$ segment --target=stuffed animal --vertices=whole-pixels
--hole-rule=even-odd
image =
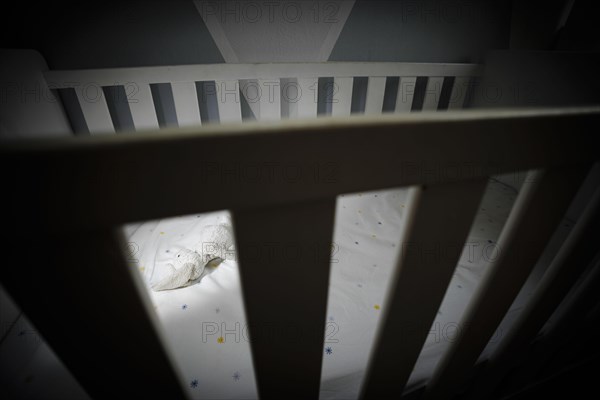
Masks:
[[[170,269],[170,273],[158,282],[152,285],[152,289],[155,291],[174,289],[187,286],[200,277],[205,267],[206,263],[203,262],[201,255],[194,251],[186,249],[182,249],[175,254],[171,263],[166,265]]]
[[[203,227],[200,233],[200,240],[196,246],[198,251],[189,250],[185,248],[175,253],[171,263],[167,264],[168,272],[166,276],[159,281],[150,286],[154,291],[158,291],[174,289],[185,287],[192,284],[201,277],[205,267],[215,267],[224,260],[227,251],[233,251],[233,236],[230,224],[219,224],[217,225],[208,225]]]

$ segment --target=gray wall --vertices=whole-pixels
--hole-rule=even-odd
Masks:
[[[376,1],[358,0],[354,7],[330,57],[330,61],[384,61],[417,62],[481,62],[486,52],[491,49],[508,49],[510,34],[510,1],[428,0]]]
[[[211,63],[223,63],[223,58],[192,1],[141,1],[105,2],[88,2],[78,5],[60,6],[60,2],[43,5],[16,4],[5,10],[5,14],[28,21],[27,29],[15,29],[3,25],[0,47],[37,49],[45,58],[50,68],[61,69]],[[510,37],[510,0],[492,2],[469,0],[375,1],[357,0],[330,57],[331,61],[402,61],[425,62],[480,62],[488,49],[507,49]],[[320,3],[323,14],[327,0]]]
[[[1,47],[18,48],[34,48],[43,55],[51,69],[71,69],[209,63],[222,63],[223,59],[192,1],[149,1],[130,0],[119,2],[85,2],[66,4],[59,1],[49,4],[33,4],[16,5],[5,14],[28,22],[17,30],[4,25]]]

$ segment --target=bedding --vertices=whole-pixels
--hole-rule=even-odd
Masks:
[[[150,287],[180,249],[200,249],[207,227],[228,223],[230,217],[226,211],[145,222],[124,227],[131,251],[130,261],[139,270],[148,286],[154,307],[163,325],[169,344],[184,375],[192,398],[203,399],[226,398],[257,398],[252,362],[234,247],[225,248],[220,256],[223,261],[216,265],[206,267],[199,282],[176,290],[152,291]],[[331,260],[331,274],[324,347],[321,392],[321,399],[338,399],[357,398],[382,310],[388,282],[394,266],[408,198],[408,188],[342,195],[338,197]],[[495,244],[516,195],[514,189],[491,179],[443,302],[409,382],[407,391],[423,384],[431,374],[440,356],[451,342],[463,311],[485,271],[487,263],[492,262],[498,251]]]

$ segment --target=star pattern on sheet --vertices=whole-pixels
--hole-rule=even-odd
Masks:
[[[329,355],[330,355],[334,352],[333,351],[331,347],[326,347],[325,349],[325,353]]]
[[[381,308],[379,304],[375,304],[374,307],[375,310],[380,310],[380,308]]]
[[[241,377],[241,373],[240,375],[239,371],[237,371],[233,374],[232,378],[236,381],[239,381]]]
[[[190,387],[195,389],[196,388],[197,388],[199,383],[197,379],[195,379],[190,382]]]
[[[218,338],[217,341],[217,342],[221,344],[224,343],[224,339],[222,336]]]

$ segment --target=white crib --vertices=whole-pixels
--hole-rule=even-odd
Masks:
[[[504,251],[470,303],[461,325],[465,327],[438,367],[422,398],[450,398],[468,382],[478,357],[517,294],[598,155],[593,140],[600,121],[600,107],[536,109],[460,110],[469,96],[470,81],[482,74],[482,66],[467,64],[356,63],[196,65],[43,72],[45,83],[60,96],[75,134],[93,136],[3,141],[0,146],[5,201],[4,218],[13,235],[29,236],[33,225],[40,240],[34,249],[12,238],[8,264],[20,268],[3,269],[2,282],[90,395],[97,398],[120,396],[183,398],[187,397],[138,274],[124,262],[124,242],[117,227],[124,223],[226,209],[232,211],[257,384],[260,398],[318,398],[335,199],[340,194],[412,185],[407,227],[398,246],[399,258],[361,395],[363,399],[400,397],[444,295],[489,176],[532,169],[497,243]],[[598,230],[598,196],[598,189],[515,328],[491,361],[493,372],[512,364],[512,355],[533,338],[598,249],[583,240]],[[287,269],[278,269],[280,253],[248,258],[265,244],[281,243],[282,235],[304,249],[296,260],[286,260]],[[273,168],[273,180],[228,179],[232,170],[267,164]],[[284,337],[271,334],[282,327],[299,331],[305,339],[290,350]],[[445,257],[430,257],[423,249],[430,243],[448,245]],[[171,196],[177,187],[188,187],[184,196]],[[230,159],[222,160],[219,149],[227,149]],[[217,110],[201,104],[210,97]],[[43,254],[45,267],[41,268],[37,254]],[[302,273],[308,263],[313,273]]]

